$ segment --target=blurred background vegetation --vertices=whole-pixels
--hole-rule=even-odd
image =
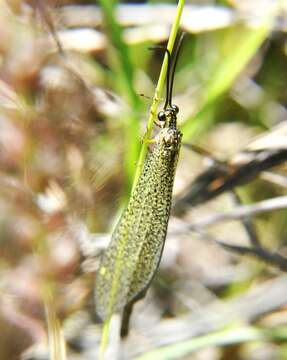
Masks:
[[[129,195],[156,82],[162,62],[162,53],[148,51],[148,47],[157,44],[165,45],[176,10],[176,1],[74,1],[0,0],[0,190],[0,359],[64,359],[66,350],[68,359],[96,359],[101,330],[93,299],[94,280],[100,252],[106,247],[109,234]],[[211,214],[232,210],[238,203],[249,204],[285,195],[287,185],[285,161],[287,144],[286,117],[287,81],[286,42],[287,2],[282,0],[214,0],[190,1],[184,7],[181,29],[187,32],[174,83],[174,102],[180,107],[179,120],[185,144],[195,144],[209,151],[203,156],[183,146],[176,178],[174,215],[171,219],[162,263],[146,299],[135,306],[129,337],[116,352],[124,359],[233,359],[287,359],[287,279],[276,257],[269,265],[254,257],[234,253],[233,245],[263,249],[268,253],[263,258],[276,253],[285,261],[287,227],[286,210],[274,210],[248,220],[248,224],[237,221],[223,222],[196,231],[188,229],[189,225],[203,220]],[[224,163],[234,174],[253,156],[269,157],[273,150],[281,156],[280,165],[271,163],[268,170],[236,188],[237,199],[235,205],[234,194],[226,193],[211,201],[199,200],[194,207],[191,200],[180,200],[194,185],[194,180],[213,164]],[[225,181],[222,173],[203,193]],[[218,240],[233,246],[223,249]],[[53,348],[62,355],[51,355]]]

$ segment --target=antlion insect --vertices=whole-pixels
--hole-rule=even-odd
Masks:
[[[171,55],[168,50],[164,49],[168,57],[168,66],[166,86],[166,100],[162,111],[158,112],[158,119],[156,123],[161,129],[154,139],[148,142],[155,144],[153,148],[146,157],[140,177],[127,205],[112,235],[111,241],[101,260],[100,268],[97,273],[95,291],[96,311],[103,320],[133,303],[138,299],[144,296],[158,268],[162,254],[169,220],[174,179],[181,143],[182,134],[177,127],[177,121],[178,107],[172,103],[172,90],[175,70],[179,52],[183,37],[182,35],[176,48],[173,65],[171,61]]]

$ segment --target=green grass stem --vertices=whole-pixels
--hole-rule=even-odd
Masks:
[[[109,331],[110,327],[111,317],[110,317],[106,319],[103,325],[103,329],[102,333],[100,346],[99,353],[99,359],[101,360],[105,359],[104,358],[105,351],[109,341]]]
[[[138,163],[133,183],[132,190],[133,191],[137,183],[142,170],[143,163],[147,153],[148,145],[147,140],[151,138],[154,124],[160,99],[164,86],[165,79],[166,75],[168,62],[167,61],[167,55],[165,55],[161,70],[152,103],[150,110],[149,118],[147,124],[147,128],[142,144],[140,154],[138,159]],[[176,13],[167,45],[167,48],[171,53],[179,30],[181,16],[185,2],[185,0],[179,0]]]

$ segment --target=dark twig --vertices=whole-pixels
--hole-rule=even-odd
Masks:
[[[277,253],[272,253],[267,249],[266,249],[261,246],[248,247],[237,245],[233,245],[217,238],[210,234],[203,231],[199,230],[195,232],[201,237],[206,240],[211,241],[217,244],[227,250],[231,251],[240,255],[251,255],[269,264],[277,267],[281,270],[287,272],[287,259],[281,255]]]
[[[238,154],[246,160],[238,162],[235,157],[234,161],[226,162],[219,161],[213,158],[214,163],[205,171],[196,178],[188,187],[187,192],[175,200],[174,204],[175,210],[183,212],[190,206],[195,206],[205,202],[225,192],[233,189],[234,187],[243,185],[251,181],[262,172],[287,161],[287,149],[283,148],[281,149],[274,149],[258,151],[249,151]]]

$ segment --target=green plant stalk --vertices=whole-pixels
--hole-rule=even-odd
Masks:
[[[159,78],[158,84],[156,88],[155,94],[151,108],[147,128],[147,132],[144,139],[149,139],[151,136],[156,113],[159,101],[159,98],[162,92],[164,84],[167,68],[167,58],[165,58],[161,71]],[[172,28],[168,44],[168,48],[171,52],[178,32],[180,20],[184,4],[184,0],[179,0],[176,16]],[[100,358],[104,358],[104,353],[108,343],[110,320],[111,322],[111,313],[112,309],[110,309],[104,322],[103,331],[100,348]],[[143,141],[142,147],[139,159],[139,163],[134,180],[133,186],[133,190],[142,172],[142,165],[147,153],[147,142]],[[104,12],[108,13],[107,20],[111,27],[115,27],[114,20],[111,18],[110,13],[111,9],[110,6],[106,0],[100,0],[101,5],[105,8]],[[113,288],[113,292],[117,291],[117,285],[115,290]],[[113,307],[112,303],[109,307]],[[173,177],[172,182],[173,184]]]
[[[104,359],[104,356],[106,348],[108,344],[109,336],[109,331],[111,320],[111,316],[104,321],[102,334],[101,339],[101,341],[99,351],[99,356],[100,360]]]
[[[167,66],[168,62],[167,56],[165,56],[162,66],[155,92],[150,110],[149,118],[147,124],[147,128],[142,144],[140,154],[138,159],[138,163],[133,182],[132,188],[132,192],[133,192],[139,179],[145,159],[147,154],[148,144],[148,140],[152,137],[152,133],[155,120],[157,115],[157,111],[164,85],[167,70]],[[179,0],[175,17],[172,27],[167,46],[167,48],[171,54],[179,29],[180,21],[185,1],[186,0]]]

